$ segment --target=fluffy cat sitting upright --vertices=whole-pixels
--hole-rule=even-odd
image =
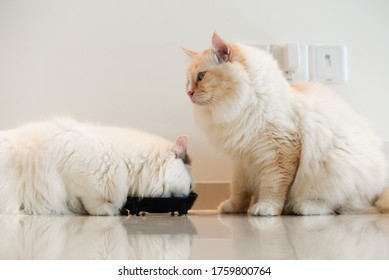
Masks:
[[[230,198],[218,207],[221,212],[248,212],[254,215],[276,215],[292,213],[306,215],[341,213],[372,213],[389,211],[389,192],[386,187],[388,169],[381,142],[363,119],[359,116],[340,98],[322,85],[305,82],[290,85],[283,76],[276,62],[269,53],[245,45],[225,42],[215,33],[212,40],[212,47],[199,53],[183,49],[192,58],[187,71],[187,93],[194,105],[196,118],[215,146],[232,158],[234,166]]]
[[[50,121],[30,124],[18,128],[0,132],[0,213],[55,214],[117,215],[129,196],[151,197],[184,196],[189,195],[192,178],[187,153],[187,137],[181,136],[173,143],[154,135],[139,131],[113,127],[106,127],[81,123],[68,118],[61,118]]]

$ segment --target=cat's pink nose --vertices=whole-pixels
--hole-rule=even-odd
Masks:
[[[189,97],[192,97],[194,93],[194,91],[188,91],[187,93]]]

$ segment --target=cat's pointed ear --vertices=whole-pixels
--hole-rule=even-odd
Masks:
[[[193,59],[198,53],[194,51],[192,51],[188,49],[182,47],[182,49],[190,59]]]
[[[185,136],[182,136],[178,137],[173,145],[172,150],[172,152],[174,152],[176,158],[178,158],[185,159],[187,152],[187,137]]]
[[[229,61],[230,61],[231,55],[231,51],[230,47],[226,44],[216,32],[213,33],[212,42],[212,46],[217,56],[219,63],[225,63]]]

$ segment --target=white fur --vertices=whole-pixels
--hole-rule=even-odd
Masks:
[[[177,158],[173,150],[174,144],[162,138],[141,131],[110,127],[106,127],[80,123],[68,118],[64,118],[51,121],[31,124],[11,130],[0,132],[0,213],[64,214],[81,213],[88,213],[92,215],[113,215],[118,214],[128,196],[142,196],[154,197],[175,195],[181,197],[189,194],[191,182],[191,176],[189,168],[181,158]]]
[[[293,185],[290,191],[287,207],[293,211],[304,214],[308,214],[312,212],[321,213],[331,213],[338,209],[341,213],[370,212],[375,212],[374,201],[386,188],[388,167],[383,150],[383,144],[372,131],[364,119],[358,115],[342,100],[327,89],[319,85],[315,85],[304,100],[303,109],[300,114],[303,130],[303,144],[300,165]],[[311,201],[319,197],[322,205],[312,205]],[[311,207],[321,207],[315,211],[310,211]]]
[[[222,104],[213,104],[202,106],[194,105],[197,121],[217,147],[232,158],[235,166],[232,184],[231,198],[220,206],[221,212],[244,212],[248,210],[252,215],[277,215],[276,209],[283,208],[284,212],[308,215],[313,214],[375,212],[374,201],[385,189],[388,168],[382,148],[382,143],[362,118],[355,113],[343,100],[323,86],[316,84],[309,85],[310,89],[302,93],[297,92],[287,83],[273,58],[267,53],[257,49],[242,45],[238,45],[246,60],[247,67],[243,69],[238,62],[223,64],[217,67],[225,67],[227,71],[236,71],[232,77],[242,77],[235,86],[236,90],[233,96]],[[277,170],[268,164],[275,156],[275,147],[278,138],[287,139],[290,132],[299,133],[301,140],[301,153],[298,169],[287,196],[285,205],[261,197],[260,190],[264,185],[271,185],[277,181]],[[251,208],[247,209],[252,195],[254,195]],[[268,135],[269,127],[274,134]]]

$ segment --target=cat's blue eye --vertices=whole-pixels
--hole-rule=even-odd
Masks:
[[[197,77],[197,81],[199,81],[203,80],[204,77],[206,73],[206,71],[201,71],[203,72],[199,72]]]

